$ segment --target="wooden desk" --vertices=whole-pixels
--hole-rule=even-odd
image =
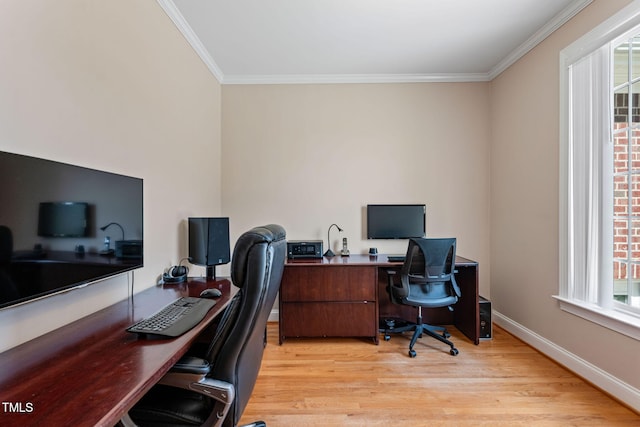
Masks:
[[[24,425],[112,426],[166,373],[229,302],[237,290],[228,280],[209,281],[194,278],[185,283],[153,287],[135,295],[133,300],[127,299],[49,333],[0,354],[0,402],[19,404],[23,412],[10,412],[0,405],[0,423],[5,426]],[[182,296],[197,296],[204,288],[218,287],[223,294],[201,323],[178,338],[162,340],[147,340],[125,331],[129,325],[152,314],[165,305]]]
[[[280,289],[279,306],[279,340],[281,344],[289,337],[370,337],[377,345],[380,318],[394,318],[416,321],[417,308],[392,304],[386,291],[387,281],[387,270],[400,268],[402,264],[389,262],[386,255],[371,256],[365,255],[352,255],[348,257],[338,256],[331,258],[296,260],[287,260]],[[456,257],[456,279],[462,294],[452,313],[447,309],[422,309],[425,322],[437,324],[453,324],[473,342],[478,345],[480,332],[478,271],[478,263],[462,257]]]

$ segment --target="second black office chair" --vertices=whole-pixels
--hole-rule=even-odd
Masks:
[[[122,421],[122,425],[159,426],[213,426],[236,427],[252,392],[260,367],[264,351],[266,324],[280,286],[286,252],[285,230],[280,225],[268,225],[251,229],[240,236],[234,247],[231,270],[231,277],[234,285],[240,288],[221,318],[215,335],[206,353],[199,358],[192,356],[184,358],[175,365],[167,375],[142,398]],[[264,422],[256,422],[252,426],[264,426]]]
[[[412,323],[405,326],[396,327],[389,323],[384,331],[384,340],[390,340],[390,333],[400,333],[408,331],[414,331],[409,348],[409,355],[414,358],[417,354],[413,348],[417,340],[424,333],[450,346],[450,355],[457,355],[458,351],[449,339],[450,335],[444,327],[424,324],[422,320],[422,308],[434,308],[447,307],[451,310],[460,297],[460,290],[456,282],[454,273],[456,252],[456,238],[422,238],[410,240],[404,264],[398,274],[390,270],[388,290],[393,303],[417,307],[418,311],[416,323]]]

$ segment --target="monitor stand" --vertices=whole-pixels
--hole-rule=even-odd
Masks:
[[[206,278],[210,280],[217,280],[216,277],[216,273],[215,266],[207,266],[206,269]]]

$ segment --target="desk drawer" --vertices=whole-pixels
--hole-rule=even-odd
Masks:
[[[364,266],[339,266],[319,267],[285,268],[280,289],[280,300],[286,302],[338,301],[344,302],[353,301],[376,301],[377,268]]]
[[[306,303],[287,303],[282,305],[280,328],[281,341],[286,337],[377,337],[377,320],[375,303],[342,303],[308,302]]]

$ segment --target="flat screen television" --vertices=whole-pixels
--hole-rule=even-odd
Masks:
[[[0,309],[21,304],[142,267],[143,263],[143,183],[142,179],[34,157],[0,151]],[[127,252],[127,256],[118,256],[118,248],[134,246],[136,250]],[[120,227],[103,227],[115,223]]]
[[[424,204],[371,204],[367,206],[367,239],[399,239],[418,238],[425,237],[426,231],[425,227],[426,207]]]

